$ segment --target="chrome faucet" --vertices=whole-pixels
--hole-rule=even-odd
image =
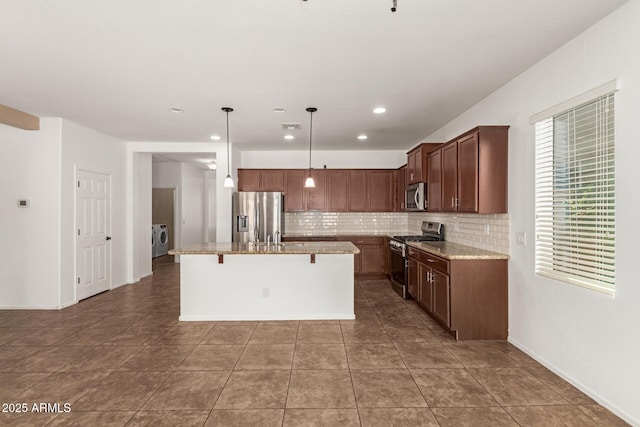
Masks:
[[[271,242],[271,235],[267,235],[267,248],[268,248]]]
[[[281,239],[279,230],[275,230],[273,234],[273,238],[274,244],[279,244]]]

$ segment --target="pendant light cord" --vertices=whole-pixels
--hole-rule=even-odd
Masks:
[[[227,166],[227,170],[228,174],[226,175],[230,176],[229,170],[230,160],[229,138],[229,118],[228,120],[229,111],[226,111],[226,122],[227,142],[227,161],[228,159]]]
[[[312,143],[312,134],[313,116],[313,112],[314,111],[310,112],[310,134],[309,153],[309,175],[310,177],[311,169],[311,155],[312,147],[311,149]]]

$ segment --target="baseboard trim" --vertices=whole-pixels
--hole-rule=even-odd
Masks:
[[[625,411],[618,407],[595,391],[575,379],[567,374],[562,370],[546,359],[511,337],[509,337],[507,341],[534,359],[552,372],[560,377],[591,398],[599,404],[610,411],[614,414],[632,425],[640,425],[640,420],[636,419]]]

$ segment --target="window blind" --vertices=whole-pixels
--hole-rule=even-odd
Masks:
[[[536,165],[536,232],[535,265],[536,273],[554,279],[613,295],[615,290],[615,159],[614,94],[610,93],[535,123]]]

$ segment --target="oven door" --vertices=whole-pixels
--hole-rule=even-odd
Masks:
[[[407,288],[407,260],[403,255],[403,249],[391,245],[389,246],[390,252],[390,278],[393,288],[402,298],[406,299],[410,298]]]

